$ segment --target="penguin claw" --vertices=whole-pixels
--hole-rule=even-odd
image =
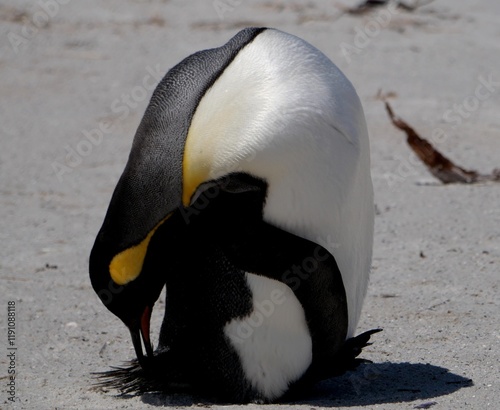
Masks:
[[[364,332],[359,335],[347,340],[347,342],[346,343],[351,341],[356,343],[358,345],[362,343],[363,344],[362,348],[363,347],[373,344],[369,343],[370,337],[374,334],[382,331],[384,329],[380,328],[375,328],[377,329],[372,329]]]
[[[344,368],[341,374],[349,370],[353,370],[358,367],[362,363],[371,363],[370,360],[358,358],[364,348],[373,344],[374,343],[369,342],[371,336],[376,333],[380,332],[384,329],[378,328],[363,332],[359,335],[347,340],[337,355],[340,360],[340,366],[338,366],[340,372]]]
[[[329,364],[324,364],[313,372],[317,374],[320,380],[324,380],[330,378],[340,376],[348,371],[355,370],[361,363],[371,363],[369,359],[358,358],[364,348],[373,344],[369,342],[370,336],[383,330],[380,328],[376,328],[364,332],[359,335],[345,341],[344,345],[340,349],[333,358],[328,361]]]

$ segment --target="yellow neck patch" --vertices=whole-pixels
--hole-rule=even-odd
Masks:
[[[195,149],[191,149],[190,141],[196,138],[192,137],[193,132],[190,128],[186,141],[183,160],[183,185],[182,202],[185,207],[189,206],[193,195],[200,185],[207,180],[208,172],[208,168],[205,161],[203,159],[203,153],[193,154],[197,152]]]
[[[119,285],[124,285],[136,279],[139,275],[141,273],[145,257],[150,240],[156,231],[172,214],[169,214],[155,226],[139,244],[126,249],[114,256],[109,266],[110,276],[115,283]]]
[[[185,178],[184,179],[184,183],[182,201],[184,206],[187,207],[190,205],[192,196],[200,185],[204,182],[206,178],[201,173],[189,172],[185,171],[184,174]],[[184,169],[185,169],[189,166],[185,164]],[[184,163],[186,164],[186,160]]]

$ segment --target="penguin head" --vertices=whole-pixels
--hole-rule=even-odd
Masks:
[[[120,318],[129,329],[137,357],[141,365],[145,368],[146,362],[141,343],[141,339],[148,357],[153,355],[149,329],[151,315],[153,307],[165,283],[162,274],[162,268],[166,265],[161,263],[159,254],[147,251],[155,246],[150,241],[158,229],[168,218],[167,216],[152,228],[143,234],[142,226],[134,224],[132,219],[120,237],[120,229],[116,224],[121,225],[120,218],[115,220],[118,211],[111,206],[104,224],[97,237],[91,253],[89,267],[91,281],[95,291],[105,306],[113,313]]]

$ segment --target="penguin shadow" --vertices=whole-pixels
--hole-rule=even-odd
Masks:
[[[354,371],[348,372],[341,376],[317,383],[306,395],[293,401],[297,404],[308,404],[326,407],[348,407],[372,405],[389,403],[410,402],[418,400],[429,399],[450,394],[462,388],[473,386],[472,380],[450,372],[448,369],[430,364],[414,363],[397,363],[386,362],[382,363],[363,363]]]
[[[473,386],[472,380],[450,372],[448,369],[430,364],[412,363],[397,363],[386,362],[382,363],[361,363],[356,370],[348,372],[341,376],[322,381],[304,391],[300,391],[284,400],[278,402],[282,404],[297,404],[330,407],[348,407],[372,405],[388,403],[410,402],[418,400],[430,399],[450,394],[462,388]],[[147,393],[142,395],[141,400],[146,404],[162,407],[179,406],[197,406],[208,407],[219,403],[186,393],[168,394],[162,393]]]

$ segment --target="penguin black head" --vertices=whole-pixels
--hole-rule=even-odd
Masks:
[[[91,254],[89,267],[91,281],[94,289],[101,300],[108,309],[122,320],[129,329],[138,360],[142,366],[146,368],[146,361],[141,344],[142,339],[147,356],[153,356],[152,344],[150,340],[149,325],[153,306],[159,296],[164,283],[159,275],[153,275],[154,271],[148,267],[153,261],[146,261],[146,253],[152,234],[148,234],[144,240],[128,247],[122,252],[114,252],[108,248],[107,228],[103,227],[96,240]]]

